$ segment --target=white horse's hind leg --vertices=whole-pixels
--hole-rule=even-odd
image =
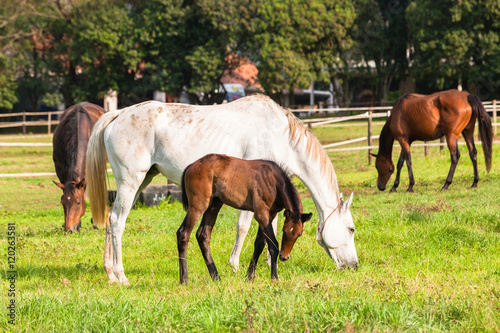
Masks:
[[[106,273],[108,277],[108,283],[116,283],[119,281],[116,277],[113,272],[113,253],[111,229],[108,223],[106,226],[105,242],[104,251],[104,263],[103,265]]]
[[[237,231],[235,241],[231,255],[229,259],[229,263],[232,267],[235,272],[239,269],[239,259],[244,240],[247,234],[250,227],[253,216],[253,212],[249,211],[240,211],[240,212],[237,224]]]
[[[276,215],[272,222],[272,225],[275,237],[277,237],[277,229],[278,215]],[[272,259],[271,261],[271,256],[269,250],[269,248],[267,248],[267,263],[269,267],[271,267]]]
[[[130,284],[124,273],[122,258],[122,245],[121,240],[125,227],[126,219],[134,202],[136,194],[146,174],[142,174],[143,178],[140,174],[133,176],[128,174],[127,183],[117,178],[117,195],[110,216],[110,225],[113,248],[113,272],[119,282],[125,285],[130,285]],[[142,178],[141,181],[137,178]]]

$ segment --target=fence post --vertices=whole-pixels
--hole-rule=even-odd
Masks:
[[[368,112],[368,131],[367,136],[368,146],[372,147],[372,111],[371,108]],[[372,159],[371,153],[372,151],[370,147],[368,150],[368,161],[369,165],[371,165]]]
[[[425,151],[425,156],[428,156],[429,154],[429,147],[428,143],[430,142],[426,141],[425,140],[424,153]]]
[[[497,110],[496,108],[497,100],[493,100],[493,123],[496,124],[497,124]],[[496,137],[497,133],[497,125],[494,125],[493,128],[493,137]]]
[[[22,128],[23,135],[26,135],[26,113],[27,112],[23,111],[22,118],[23,119]]]
[[[444,136],[440,138],[440,145],[441,143],[440,147],[440,151],[443,151],[444,149],[444,145],[442,145],[445,141],[445,140]]]
[[[49,110],[48,115],[48,134],[51,134],[51,113]]]

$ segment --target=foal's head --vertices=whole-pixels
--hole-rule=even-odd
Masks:
[[[283,233],[281,249],[279,257],[281,261],[286,261],[289,259],[290,253],[298,237],[302,235],[303,229],[303,223],[310,220],[312,216],[312,213],[307,214],[303,214],[300,212],[292,212],[289,210],[285,210],[284,215],[285,219],[283,229]]]
[[[69,231],[71,232],[78,231],[81,225],[81,217],[85,214],[86,208],[86,203],[84,198],[85,186],[85,180],[83,180],[78,183],[74,181],[63,184],[55,182],[54,181],[55,185],[62,189],[63,193],[61,197],[61,202],[63,206],[64,210],[65,218],[64,231]]]
[[[377,186],[380,191],[384,191],[389,180],[391,176],[395,169],[391,156],[388,157],[380,154],[370,154],[375,157],[376,157],[375,166],[377,170],[378,174],[377,182]]]

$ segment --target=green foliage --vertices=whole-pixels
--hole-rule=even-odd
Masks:
[[[426,0],[418,0],[411,3],[406,14],[414,48],[412,74],[420,80],[430,80],[434,83],[434,87],[440,89],[449,86],[451,82],[463,81],[476,82],[487,85],[488,92],[482,94],[484,98],[490,98],[498,87],[493,82],[498,80],[500,73],[499,61],[500,53],[500,4],[496,1],[444,1],[438,2]]]
[[[311,1],[293,0],[295,1],[261,1],[255,6],[246,6],[248,20],[242,33],[245,53],[250,59],[256,63],[259,70],[259,81],[267,93],[272,94],[281,92],[292,87],[307,87],[312,80],[329,81],[329,73],[325,71],[333,62],[341,44],[348,44],[351,38],[346,34],[354,20],[354,9],[351,1],[338,1],[334,2],[321,0]]]
[[[12,109],[13,105],[18,100],[15,91],[17,87],[17,83],[15,79],[11,61],[9,58],[2,54],[0,54],[0,109]]]

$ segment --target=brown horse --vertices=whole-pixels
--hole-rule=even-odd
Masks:
[[[86,205],[84,197],[85,185],[85,172],[86,154],[87,146],[93,126],[105,111],[100,106],[85,102],[72,106],[63,112],[60,122],[54,132],[53,139],[53,160],[55,165],[56,173],[60,182],[54,182],[54,184],[63,190],[61,201],[64,209],[65,219],[64,230],[73,232],[78,230],[81,225],[81,218],[84,214],[86,209]]]
[[[302,205],[297,191],[286,174],[276,163],[263,160],[243,160],[238,158],[215,154],[209,154],[196,161],[184,170],[182,178],[182,190],[183,204],[187,214],[177,233],[180,273],[180,283],[187,283],[186,251],[191,232],[201,216],[203,216],[201,224],[196,233],[196,237],[212,279],[219,280],[220,278],[210,252],[210,243],[211,233],[219,211],[224,203],[238,209],[253,211],[255,219],[259,222],[259,228],[254,245],[254,253],[247,274],[249,280],[254,278],[257,261],[266,243],[271,256],[271,279],[278,280],[277,267],[278,247],[276,237],[271,223],[278,212],[285,209],[285,220],[283,228],[283,235],[280,256],[280,260],[284,261],[288,259],[293,246],[303,230],[303,223],[311,219],[312,214],[302,214]]]
[[[418,140],[425,141],[438,139],[445,136],[451,157],[451,166],[442,190],[446,190],[451,183],[460,155],[458,148],[458,139],[461,133],[465,139],[474,170],[474,181],[471,187],[476,188],[479,180],[477,161],[477,151],[474,144],[474,129],[477,118],[479,122],[479,130],[485,158],[487,172],[491,169],[492,149],[492,126],[490,118],[478,97],[469,93],[456,90],[449,90],[428,95],[408,94],[401,97],[394,106],[381,132],[379,140],[379,154],[373,154],[376,158],[376,166],[378,173],[377,185],[379,190],[384,191],[387,183],[394,170],[394,165],[392,161],[392,155],[393,143],[395,139],[400,143],[401,153],[398,161],[396,179],[390,192],[395,192],[399,184],[401,168],[406,160],[410,182],[407,192],[413,192],[414,180],[410,150],[411,142]]]

